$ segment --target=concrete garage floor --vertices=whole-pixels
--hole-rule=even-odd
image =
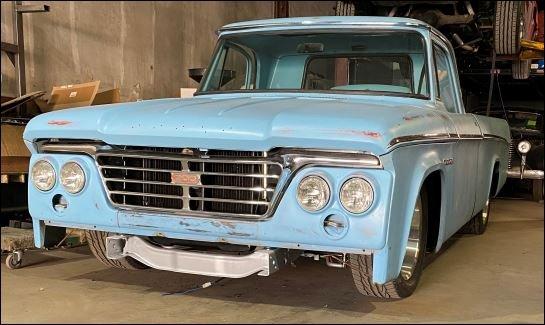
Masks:
[[[350,322],[469,322],[544,323],[544,222],[543,204],[519,200],[495,200],[492,206],[491,224],[483,236],[463,236],[451,240],[447,248],[426,268],[419,287],[414,295],[405,300],[389,302],[360,296],[353,287],[350,273],[346,270],[329,268],[307,259],[298,259],[296,268],[287,268],[267,278],[255,276],[243,279],[227,279],[212,287],[182,296],[161,296],[162,292],[181,291],[214,279],[200,276],[185,275],[153,270],[137,271],[125,271],[105,268],[94,259],[86,247],[45,252],[32,252],[25,257],[26,268],[10,271],[2,263],[1,286],[1,323],[30,322],[51,323],[74,322],[133,322],[137,323],[182,322],[214,323],[221,322],[314,322],[327,323]]]

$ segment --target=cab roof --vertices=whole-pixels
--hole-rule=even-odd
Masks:
[[[255,20],[232,23],[224,26],[218,31],[219,33],[241,31],[251,29],[256,29],[268,31],[274,31],[288,29],[311,29],[318,26],[322,28],[327,26],[338,27],[377,26],[383,27],[394,26],[403,26],[415,28],[421,28],[430,30],[434,28],[424,22],[419,20],[408,18],[375,16],[320,16],[316,17],[301,17]]]

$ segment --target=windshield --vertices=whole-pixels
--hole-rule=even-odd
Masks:
[[[198,93],[282,90],[371,93],[429,98],[429,91],[424,39],[417,32],[374,32],[356,33],[272,34],[242,34],[221,38],[211,62]]]

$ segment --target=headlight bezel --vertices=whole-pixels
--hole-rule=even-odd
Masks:
[[[39,159],[33,163],[32,167],[30,171],[30,178],[33,185],[36,189],[42,192],[48,192],[52,190],[57,184],[57,172],[53,164],[53,163],[46,159]],[[50,167],[52,172],[52,182],[49,188],[40,188],[37,184],[34,174],[34,169],[38,166],[36,165],[43,163],[44,163]]]
[[[317,213],[324,210],[328,206],[332,199],[332,187],[330,183],[327,178],[323,175],[319,174],[313,174],[315,173],[306,175],[300,179],[297,185],[296,190],[296,200],[301,208],[307,212],[312,213]],[[327,190],[326,195],[327,193],[327,198],[320,208],[316,209],[309,209],[302,203],[300,195],[300,189],[303,183],[312,178],[316,178],[324,182],[325,186]]]
[[[526,154],[531,150],[532,146],[530,142],[526,140],[521,140],[517,145],[517,151],[521,154]],[[527,150],[525,151],[521,150],[521,145],[527,145]]]
[[[376,193],[375,188],[372,182],[368,178],[361,175],[351,175],[345,179],[342,184],[339,188],[338,195],[339,203],[346,212],[353,215],[360,215],[364,214],[370,210],[373,206],[375,202],[376,197]],[[349,209],[343,202],[343,191],[345,187],[350,182],[355,180],[360,180],[369,186],[371,195],[370,203],[368,204],[366,208],[360,211],[354,211]]]
[[[82,165],[82,164],[76,161],[72,160],[65,162],[61,167],[59,173],[59,181],[63,189],[68,193],[74,195],[76,195],[82,192],[87,184],[87,174],[85,169]],[[74,191],[67,187],[67,186],[63,180],[64,180],[63,176],[63,172],[68,165],[74,165],[78,167],[81,172],[82,178],[83,176],[83,181],[81,187],[76,190],[78,191]]]

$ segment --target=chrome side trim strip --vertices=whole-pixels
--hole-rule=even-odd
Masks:
[[[503,141],[509,144],[509,140],[497,135],[489,134],[454,134],[441,133],[437,134],[425,134],[411,135],[399,137],[395,138],[391,140],[388,147],[389,151],[393,150],[397,146],[414,144],[437,143],[454,142],[462,140],[476,140],[491,139]]]
[[[459,139],[458,135],[449,134],[447,133],[438,133],[436,134],[424,134],[410,135],[398,137],[391,140],[389,144],[389,150],[396,146],[401,145],[406,145],[412,143],[421,143],[444,142],[449,142],[458,141]]]
[[[503,141],[509,144],[511,142],[510,139],[506,139],[500,136],[492,134],[485,134],[483,135],[485,139],[493,139]]]

